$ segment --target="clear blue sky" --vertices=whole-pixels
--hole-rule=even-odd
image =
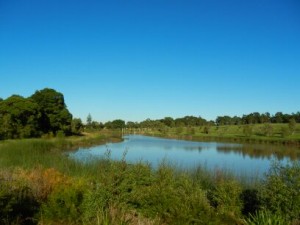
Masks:
[[[300,111],[300,0],[294,0],[129,0],[108,0],[102,1],[80,0],[0,0],[0,97],[6,98],[13,94],[19,94],[27,98],[37,90],[47,87],[56,89],[64,94],[67,105],[74,117],[79,117],[85,120],[89,112],[96,121],[106,121],[120,118],[125,120],[140,121],[147,118],[158,119],[166,116],[179,117],[187,115],[201,116],[207,119],[214,119],[219,115],[241,115],[255,111],[263,113],[267,111],[272,114],[278,111],[289,113]]]

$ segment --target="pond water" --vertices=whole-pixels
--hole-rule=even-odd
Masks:
[[[215,169],[231,171],[237,175],[255,177],[263,175],[269,168],[272,161],[279,160],[286,163],[292,160],[298,160],[300,157],[295,149],[281,149],[287,147],[236,144],[237,143],[202,142],[168,139],[138,135],[129,135],[124,137],[124,141],[119,143],[110,143],[86,149],[80,149],[68,155],[72,158],[84,162],[105,157],[109,154],[111,159],[120,160],[125,156],[125,160],[130,163],[142,161],[150,163],[151,166],[155,168],[163,161],[184,169],[192,169],[201,166],[209,170],[215,170]]]

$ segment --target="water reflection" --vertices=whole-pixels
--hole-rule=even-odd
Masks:
[[[98,146],[88,149],[81,149],[69,155],[71,157],[81,161],[86,161],[93,159],[104,157],[105,153],[110,150],[110,158],[118,160],[122,159],[125,150],[126,152],[126,161],[130,162],[144,161],[150,163],[154,168],[158,166],[162,160],[166,160],[171,163],[183,168],[194,168],[200,165],[204,166],[209,169],[221,168],[245,174],[262,174],[267,171],[270,165],[270,161],[274,159],[285,161],[296,160],[300,158],[299,149],[292,148],[281,146],[259,145],[223,143],[211,142],[199,142],[151,137],[136,135],[127,135],[122,143],[110,143],[106,145]]]
[[[258,145],[242,144],[244,145],[234,146],[223,145],[221,146],[217,146],[217,151],[220,152],[226,153],[227,152],[232,152],[243,155],[244,156],[249,156],[250,158],[263,159],[269,159],[274,157],[278,160],[283,160],[284,158],[288,158],[288,159],[293,161],[299,159],[300,157],[300,152],[299,148],[295,147],[285,146],[263,145]]]

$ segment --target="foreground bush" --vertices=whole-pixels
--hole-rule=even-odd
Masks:
[[[263,185],[261,193],[262,199],[264,202],[264,207],[269,210],[274,214],[278,214],[281,215],[289,220],[300,220],[300,162],[295,162],[292,164],[284,165],[274,162],[269,172],[266,176]]]
[[[82,212],[80,211],[80,207],[82,203],[83,199],[83,195],[84,189],[76,185],[72,184],[73,185],[63,185],[56,188],[53,191],[48,197],[47,201],[42,204],[41,211],[42,216],[41,220],[45,221],[49,223],[53,223],[54,222],[60,224],[80,224]]]
[[[39,209],[39,204],[35,198],[31,189],[26,185],[19,180],[15,180],[14,174],[1,171],[0,176],[0,224],[26,224],[30,225],[32,224],[36,224],[36,220],[34,217]]]

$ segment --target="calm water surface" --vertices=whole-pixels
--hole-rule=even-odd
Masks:
[[[276,153],[277,149],[273,149],[269,146],[268,152],[258,146],[227,143],[207,142],[198,142],[150,137],[138,135],[129,135],[124,137],[124,141],[120,143],[111,143],[86,149],[80,149],[69,156],[80,161],[86,162],[92,159],[105,157],[109,151],[112,159],[121,160],[126,153],[125,158],[127,162],[132,163],[139,161],[144,161],[150,163],[152,167],[156,168],[162,161],[166,161],[172,164],[185,169],[191,169],[200,165],[210,170],[218,169],[231,171],[238,175],[255,176],[264,174],[268,169],[272,160],[279,160],[285,163],[293,159],[298,159],[299,155],[287,156]]]

